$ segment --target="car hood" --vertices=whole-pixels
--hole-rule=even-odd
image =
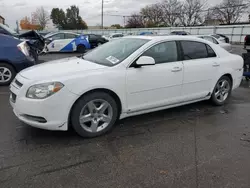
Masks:
[[[36,81],[37,80],[44,80],[48,79],[48,80],[60,77],[65,77],[75,75],[84,71],[88,71],[106,68],[108,67],[98,64],[76,57],[72,57],[70,58],[61,59],[57,60],[48,62],[31,67],[24,70],[19,73],[24,78]]]

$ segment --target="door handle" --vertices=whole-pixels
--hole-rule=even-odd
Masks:
[[[174,72],[178,72],[182,70],[182,68],[180,67],[175,67],[170,71]]]
[[[219,67],[221,65],[219,63],[215,63],[214,62],[213,67]]]

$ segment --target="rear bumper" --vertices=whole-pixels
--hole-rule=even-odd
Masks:
[[[21,63],[13,64],[17,72],[23,71],[22,70],[35,65],[37,64],[37,61],[31,61],[27,59],[20,62]]]
[[[243,68],[239,70],[236,70],[233,77],[233,89],[232,87],[233,90],[239,87],[241,83],[243,76]]]

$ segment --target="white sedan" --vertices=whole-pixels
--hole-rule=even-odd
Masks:
[[[66,131],[71,125],[78,134],[84,137],[94,137],[105,133],[111,129],[117,120],[132,116],[165,109],[209,99],[216,105],[223,105],[229,97],[232,91],[240,85],[243,72],[243,61],[242,57],[230,53],[216,45],[200,38],[187,36],[183,37],[175,36],[137,36],[133,37],[125,37],[105,44],[80,57],[68,58],[37,65],[20,72],[10,86],[11,93],[10,102],[14,110],[15,115],[22,121],[32,126],[44,129]]]
[[[232,52],[232,47],[230,43],[226,43],[221,41],[210,35],[199,35],[196,37],[202,38],[211,42],[218,45],[226,50],[230,52]]]

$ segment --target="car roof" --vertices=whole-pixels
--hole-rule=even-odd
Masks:
[[[205,37],[203,36],[207,37],[216,38],[214,36],[210,35],[193,35],[191,36],[200,37]]]
[[[132,38],[141,39],[145,39],[157,42],[157,41],[168,40],[188,40],[202,42],[207,42],[206,40],[196,37],[198,36],[190,35],[186,36],[178,35],[160,36],[145,36],[141,35],[143,36],[126,36],[123,38]]]
[[[70,34],[79,35],[79,34],[72,32],[63,31],[60,31],[56,32],[50,33],[44,36],[44,38],[47,38],[54,35],[61,33],[66,34]]]
[[[123,35],[123,33],[112,33],[109,35]]]

